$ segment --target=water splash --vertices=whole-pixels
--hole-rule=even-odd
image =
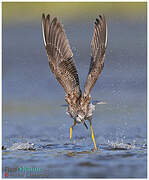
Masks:
[[[8,150],[14,151],[17,150],[35,150],[35,145],[32,143],[27,142],[25,143],[15,143],[10,147],[6,149]]]
[[[134,140],[132,144],[130,143],[124,143],[123,140],[121,142],[117,142],[116,140],[116,142],[112,141],[110,142],[108,139],[108,144],[111,150],[124,150],[135,149],[136,148],[135,143],[135,142]]]

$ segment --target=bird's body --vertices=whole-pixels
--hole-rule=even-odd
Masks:
[[[90,102],[90,98],[86,99],[88,98],[80,97],[77,103],[76,104],[72,104],[68,106],[68,108],[67,113],[74,119],[76,119],[76,122],[79,123],[83,121],[83,120],[87,120],[92,117],[93,113],[94,109],[95,111],[95,106]]]
[[[104,15],[99,15],[99,18],[96,19],[94,28],[94,32],[91,45],[91,61],[89,71],[84,88],[84,92],[81,91],[79,83],[79,79],[76,67],[73,59],[73,55],[67,38],[62,25],[55,17],[51,22],[50,15],[45,16],[43,13],[42,20],[42,26],[44,43],[46,48],[49,62],[50,69],[54,74],[59,83],[62,85],[66,94],[65,99],[68,105],[67,113],[73,118],[74,122],[73,126],[70,129],[70,140],[72,136],[72,130],[74,126],[78,123],[83,123],[87,127],[85,120],[87,120],[90,122],[92,138],[93,140],[95,149],[97,149],[96,144],[94,138],[92,126],[92,117],[95,106],[91,102],[91,97],[90,93],[98,78],[103,68],[104,64],[104,59],[107,42],[107,26],[106,21]]]

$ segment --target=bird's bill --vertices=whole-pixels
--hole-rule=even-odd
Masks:
[[[86,128],[87,130],[88,128],[88,127],[86,123],[85,122],[83,123]]]

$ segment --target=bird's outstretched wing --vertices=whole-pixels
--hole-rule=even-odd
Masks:
[[[69,104],[72,103],[76,103],[76,102],[81,95],[81,90],[80,90],[78,73],[77,72],[74,61],[72,58],[73,55],[67,38],[62,25],[57,19],[56,17],[51,20],[50,19],[50,15],[45,16],[43,13],[42,18],[42,26],[43,36],[45,47],[46,48],[49,62],[49,65],[51,70],[54,74],[59,83],[61,84],[65,91],[66,95],[66,100]]]
[[[91,59],[89,71],[85,85],[84,90],[84,97],[86,97],[90,94],[91,90],[95,84],[97,79],[103,68],[104,64],[104,59],[107,42],[107,27],[106,20],[104,15],[98,15],[100,16],[96,19],[94,27],[94,33],[92,38],[91,47]]]

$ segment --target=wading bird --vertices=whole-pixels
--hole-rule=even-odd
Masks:
[[[42,16],[42,27],[44,43],[47,52],[49,65],[51,70],[54,74],[59,83],[61,84],[64,89],[65,93],[66,93],[65,100],[68,104],[67,112],[71,117],[74,121],[73,125],[70,128],[70,141],[72,137],[72,130],[77,123],[81,123],[85,125],[86,128],[88,128],[85,122],[86,119],[90,122],[91,132],[92,139],[94,144],[95,151],[97,148],[94,137],[92,126],[92,115],[95,108],[91,101],[91,97],[90,93],[96,81],[104,66],[104,61],[105,53],[107,42],[107,27],[106,20],[104,15],[99,15],[95,22],[94,27],[94,31],[91,44],[91,60],[88,74],[84,88],[84,92],[81,91],[79,83],[79,79],[76,67],[73,59],[73,55],[67,38],[62,25],[55,16],[52,21],[49,14],[45,17],[44,13]]]

